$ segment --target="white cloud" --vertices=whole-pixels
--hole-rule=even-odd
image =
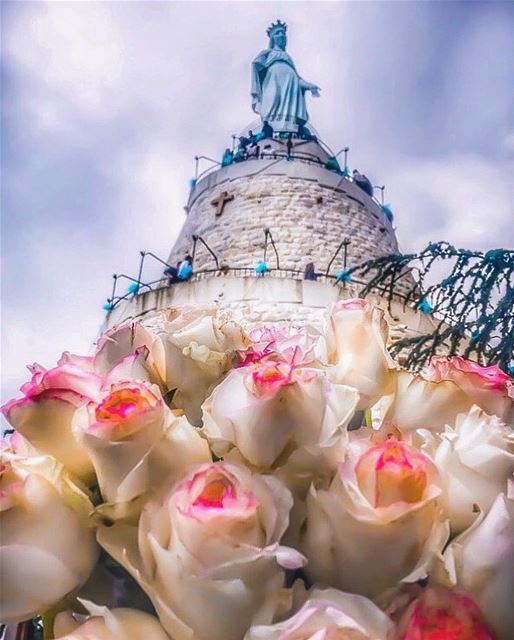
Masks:
[[[509,248],[514,242],[514,201],[510,179],[514,172],[514,163],[502,164],[490,161],[477,155],[460,154],[427,160],[412,158],[402,158],[392,163],[393,167],[388,184],[393,185],[388,194],[395,207],[400,213],[397,220],[399,239],[404,250],[415,250],[425,246],[430,241],[446,240],[461,248],[484,249],[503,246]]]
[[[46,3],[36,7],[24,6],[6,34],[5,50],[9,61],[26,79],[34,92],[29,105],[33,119],[30,125],[51,131],[68,130],[75,119],[113,117],[120,105],[119,93],[122,77],[123,49],[120,34],[116,28],[108,4],[98,4],[93,12],[87,4],[57,3]]]
[[[512,123],[508,121],[512,84],[507,77],[512,66],[513,23],[495,3],[480,6],[438,3],[146,3],[6,3],[5,10],[3,56],[10,89],[4,96],[4,115],[11,130],[9,151],[3,157],[10,213],[20,223],[3,232],[11,268],[19,281],[9,280],[3,302],[4,383],[6,395],[11,395],[25,378],[24,363],[37,359],[50,366],[64,349],[88,351],[101,319],[101,304],[110,291],[112,272],[136,273],[141,248],[166,257],[180,226],[195,154],[220,155],[232,135],[253,119],[248,96],[251,58],[268,43],[264,29],[279,16],[289,23],[289,49],[301,74],[322,87],[322,99],[308,103],[314,125],[334,149],[351,144],[350,162],[387,187],[404,249],[418,249],[429,240],[443,239],[480,249],[511,242],[512,197],[510,190],[513,163],[493,156],[494,139],[484,141],[477,127],[489,132],[507,156],[511,147]],[[67,188],[71,174],[86,169],[83,181],[92,210],[79,209],[81,195]],[[446,13],[465,11],[467,20],[446,21]]]
[[[454,41],[451,56],[446,60],[443,68],[444,88],[439,100],[441,110],[445,116],[443,129],[441,135],[451,136],[457,141],[475,140],[484,145],[496,146],[501,141],[502,121],[512,121],[514,110],[514,40],[512,4],[508,3],[478,4],[477,10],[465,25],[459,38]]]

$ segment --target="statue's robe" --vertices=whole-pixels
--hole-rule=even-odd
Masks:
[[[259,53],[252,63],[252,97],[256,104],[255,109],[260,115],[263,122],[267,121],[272,127],[274,131],[283,132],[297,132],[299,125],[304,123],[308,120],[308,116],[305,99],[305,91],[301,87],[301,79],[290,56],[286,52],[279,49],[267,49]]]

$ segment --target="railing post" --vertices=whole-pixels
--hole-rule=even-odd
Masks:
[[[192,235],[194,244],[193,247],[193,252],[192,257],[194,262],[194,257],[195,255],[197,242],[200,241],[205,247],[209,252],[215,261],[216,267],[219,271],[219,261],[217,256],[215,253],[201,236],[193,236]]]
[[[268,239],[269,229],[267,228],[266,227],[264,231],[265,235],[265,242],[264,249],[263,262],[266,263],[267,251]]]
[[[330,269],[334,261],[342,247],[344,246],[345,250],[344,255],[344,265],[346,269],[347,247],[351,241],[349,237],[345,237],[338,247],[336,251],[333,255],[328,265],[324,276],[328,278]]]
[[[347,159],[349,148],[350,147],[345,146],[336,153],[333,157],[337,159],[338,156],[343,152],[345,153],[344,157],[345,167],[347,163]]]
[[[275,245],[271,232],[268,228],[267,233],[269,237],[272,246],[276,257],[277,266],[277,270],[280,270],[279,255]]]
[[[343,267],[346,271],[347,263],[347,253],[348,245],[350,244],[350,240],[349,238],[345,238],[343,242],[344,253],[343,260]]]
[[[384,197],[385,185],[379,186],[380,185],[375,185],[374,184],[373,189],[379,189],[381,192],[381,204],[384,205]]]
[[[113,302],[115,297],[117,282],[118,277],[117,274],[113,274],[113,287],[111,297],[111,299],[107,301],[112,304]]]
[[[140,263],[137,281],[138,285],[138,293],[141,286],[141,280],[144,262],[146,254],[146,252],[144,251],[140,251],[141,258]]]
[[[196,248],[198,239],[198,236],[194,235],[192,236],[193,242],[193,246],[191,255],[192,259],[192,265],[194,265],[194,261],[196,252]]]

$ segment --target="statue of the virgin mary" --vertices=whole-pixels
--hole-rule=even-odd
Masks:
[[[319,87],[302,79],[296,70],[293,60],[286,51],[287,39],[287,25],[279,20],[266,30],[270,40],[268,48],[259,53],[252,63],[252,109],[260,115],[263,122],[267,122],[276,132],[297,132],[300,126],[304,125],[308,120],[308,114],[306,106],[305,92],[310,91],[315,98],[319,96]]]

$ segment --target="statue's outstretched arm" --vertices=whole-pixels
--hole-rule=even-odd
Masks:
[[[313,96],[315,97],[319,97],[320,95],[320,91],[321,91],[320,87],[312,83],[310,83],[304,80],[300,77],[299,76],[300,86],[303,91],[310,91]]]

